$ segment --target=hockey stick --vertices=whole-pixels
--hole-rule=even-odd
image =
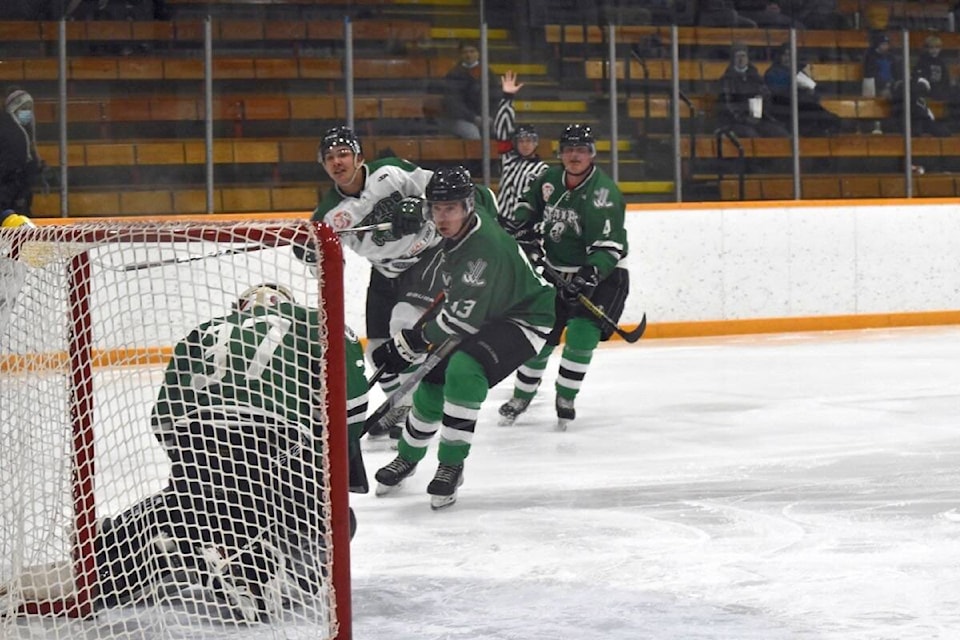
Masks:
[[[216,252],[195,256],[176,257],[143,262],[129,265],[114,269],[122,272],[126,272],[203,260],[220,257],[251,252],[267,248],[267,246],[259,244],[221,250]],[[335,231],[339,234],[372,231],[382,231],[391,229],[392,223],[388,222],[355,227]]]
[[[216,252],[195,256],[186,256],[155,260],[132,264],[113,269],[123,272],[127,272],[162,266],[186,263],[190,262],[231,255],[246,253],[260,250],[267,247],[264,245],[248,245],[243,247],[220,250]]]
[[[604,324],[628,343],[635,343],[642,337],[645,331],[647,322],[645,312],[643,315],[639,324],[631,331],[626,331],[620,328],[615,321],[608,316],[602,309],[594,304],[588,297],[580,292],[577,297],[578,302],[588,310]],[[542,262],[543,274],[558,287],[562,287],[567,283],[558,272]]]
[[[429,320],[439,308],[445,295],[442,290],[431,302],[425,311],[424,311],[411,328],[415,330],[420,330]],[[381,365],[368,381],[368,386],[372,387],[386,373],[386,365]]]
[[[389,230],[393,227],[391,222],[383,222],[379,223],[361,226],[357,226],[334,231],[339,234],[350,233],[357,233],[369,231],[384,231]]]
[[[426,375],[444,359],[457,347],[460,341],[460,337],[450,337],[431,350],[425,361],[388,397],[384,401],[366,420],[361,433],[361,437],[375,427],[381,428],[385,425],[380,424],[385,416],[397,405],[400,399],[404,397],[420,383]]]

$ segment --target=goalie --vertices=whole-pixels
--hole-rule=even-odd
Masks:
[[[325,425],[315,397],[323,363],[323,348],[318,331],[318,311],[296,304],[286,287],[263,283],[246,290],[229,314],[199,325],[176,345],[151,415],[151,426],[173,465],[168,486],[115,516],[98,520],[95,547],[97,576],[95,609],[152,601],[173,587],[181,598],[214,596],[216,605],[244,623],[262,621],[317,595],[324,574],[323,469],[318,445]],[[366,477],[358,441],[366,413],[367,395],[362,348],[348,330],[346,349],[351,491],[366,492]],[[69,595],[74,586],[70,567],[47,567],[20,577],[5,596],[41,600]],[[351,509],[351,537],[356,527]]]

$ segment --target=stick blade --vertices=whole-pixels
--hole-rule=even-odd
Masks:
[[[646,314],[644,313],[640,322],[635,329],[629,332],[623,332],[621,335],[626,342],[631,343],[635,343],[642,337],[645,332],[647,321]]]

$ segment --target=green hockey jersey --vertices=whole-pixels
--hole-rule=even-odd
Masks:
[[[175,346],[173,356],[168,364],[151,419],[154,432],[163,443],[173,443],[178,424],[209,409],[234,415],[258,416],[275,422],[299,427],[303,432],[317,435],[325,427],[314,409],[317,384],[323,365],[323,349],[319,334],[320,323],[318,310],[283,301],[275,306],[254,306],[201,324]],[[365,378],[363,352],[356,337],[350,332],[345,336],[349,433],[358,435],[365,418],[368,386]]]
[[[438,315],[426,325],[424,332],[429,342],[437,343],[452,335],[470,335],[478,332],[481,326],[490,321],[505,318],[544,334],[549,333],[554,321],[554,290],[533,268],[515,240],[496,223],[496,211],[481,210],[478,198],[478,213],[474,225],[462,239],[446,240],[441,244],[442,258],[439,268],[445,294],[443,306]]]
[[[542,238],[546,261],[559,272],[575,273],[584,263],[598,267],[602,279],[610,274],[628,254],[628,240],[624,224],[625,202],[617,184],[595,165],[589,176],[574,189],[568,190],[565,185],[565,173],[561,165],[549,169],[533,182],[520,201],[516,210],[516,216],[527,228],[542,223]]]

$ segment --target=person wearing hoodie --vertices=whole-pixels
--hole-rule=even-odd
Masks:
[[[16,87],[9,89],[6,99],[4,112],[0,116],[0,210],[13,210],[28,217],[31,213],[34,184],[44,171],[46,165],[40,158],[37,148],[33,98],[25,91]]]
[[[816,82],[813,78],[813,69],[811,64],[802,57],[798,57],[796,82],[797,88],[798,120],[799,135],[805,137],[831,136],[842,132],[845,127],[841,118],[822,106]],[[791,60],[789,44],[783,44],[778,51],[774,61],[764,75],[764,81],[770,93],[769,109],[772,116],[782,123],[789,123],[791,119]]]

